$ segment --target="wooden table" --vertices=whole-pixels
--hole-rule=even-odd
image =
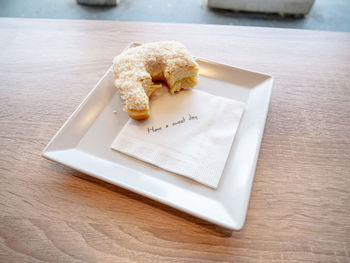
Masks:
[[[0,19],[0,262],[249,262],[350,262],[350,33],[345,33],[228,26],[85,21],[14,19]],[[245,228],[238,232],[231,232],[128,191],[82,174],[42,158],[41,151],[110,65],[113,57],[132,41],[146,42],[173,39],[184,43],[195,55],[240,67],[268,73],[276,77]]]

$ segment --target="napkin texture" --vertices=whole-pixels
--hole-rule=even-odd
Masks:
[[[191,178],[203,184],[213,188],[217,187],[224,169],[238,126],[244,110],[244,103],[216,96],[194,89],[182,91],[174,95],[170,94],[167,88],[163,87],[152,96],[150,104],[151,112],[149,119],[142,121],[129,120],[112,143],[111,148],[174,173]]]

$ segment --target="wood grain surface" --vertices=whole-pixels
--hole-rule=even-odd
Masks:
[[[103,21],[35,20],[1,18],[0,23],[0,262],[325,262],[350,263],[350,33],[343,33],[210,25],[138,23]],[[240,67],[268,73],[276,78],[245,226],[241,231],[231,232],[128,191],[82,174],[42,158],[41,151],[110,65],[113,57],[132,41],[146,42],[173,39],[184,43],[195,55]]]

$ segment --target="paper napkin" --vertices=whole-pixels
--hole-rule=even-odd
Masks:
[[[188,177],[210,187],[216,188],[219,182],[244,109],[244,103],[212,95],[195,89],[187,90],[171,95],[166,87],[162,87],[152,96],[150,104],[151,114],[149,119],[142,121],[129,120],[113,142],[111,148],[174,173]]]

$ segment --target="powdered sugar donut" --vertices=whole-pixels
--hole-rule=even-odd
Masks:
[[[172,93],[185,89],[194,87],[197,83],[197,78],[199,67],[193,56],[189,52],[181,43],[173,41],[164,41],[145,44],[137,47],[131,48],[123,52],[114,58],[113,64],[114,76],[114,85],[120,93],[122,99],[124,103],[124,110],[134,119],[139,120],[149,118],[149,99],[154,91],[162,85],[154,85],[154,81],[159,80],[165,81]]]

